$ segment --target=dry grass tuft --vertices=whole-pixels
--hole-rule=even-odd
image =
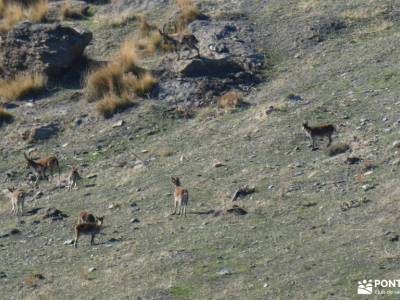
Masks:
[[[97,112],[107,118],[112,116],[114,113],[119,112],[137,103],[131,99],[138,97],[143,97],[150,93],[151,91],[158,82],[150,73],[138,66],[138,58],[136,54],[136,42],[132,40],[127,40],[122,45],[119,52],[113,61],[89,74],[86,78],[86,98],[88,102],[99,101],[96,106]]]
[[[101,115],[106,118],[109,118],[118,112],[121,112],[126,109],[133,106],[134,105],[138,103],[129,99],[128,95],[121,96],[117,96],[113,94],[108,94],[103,97],[96,105],[96,111]]]
[[[24,6],[20,4],[16,3],[11,4],[7,4],[2,1],[0,3],[0,16],[2,17],[0,21],[0,32],[7,32],[11,29],[18,23],[24,20],[29,20],[33,22],[44,22],[47,17],[49,9],[48,0],[40,0],[32,2],[29,6]]]
[[[235,91],[231,91],[221,96],[218,100],[218,108],[223,109],[227,111],[230,111],[240,107],[246,104],[243,100],[241,95],[237,92]]]
[[[69,0],[64,0],[64,3],[61,9],[61,18],[62,20],[73,19],[81,19],[88,15],[88,7],[86,6],[78,6],[72,7]]]
[[[194,4],[192,0],[177,0],[177,4],[181,12],[181,14],[179,18],[179,22],[177,30],[180,31],[184,31],[190,23],[198,19],[201,14],[200,10],[195,3]]]
[[[44,75],[40,74],[21,74],[12,80],[8,80],[0,81],[0,98],[3,98],[3,102],[9,102],[21,99],[32,93],[42,91],[46,87],[47,83],[47,79]]]
[[[4,124],[10,123],[14,120],[14,116],[10,113],[5,110],[0,108],[0,126]]]
[[[108,27],[120,27],[124,26],[133,21],[136,21],[139,17],[136,13],[129,11],[114,17],[104,16],[98,17],[97,20],[99,23],[103,24]]]

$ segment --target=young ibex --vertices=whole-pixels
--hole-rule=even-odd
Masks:
[[[78,169],[77,167],[73,167],[69,175],[67,180],[68,180],[67,184],[68,188],[68,190],[70,190],[77,187],[77,181],[81,179],[81,177],[78,171]]]
[[[164,43],[171,45],[178,56],[178,60],[182,59],[181,58],[181,51],[188,50],[189,52],[189,57],[193,49],[194,50],[198,53],[196,57],[200,57],[200,52],[198,46],[197,46],[199,42],[195,36],[191,33],[186,33],[182,32],[171,34],[169,34],[165,33],[165,25],[162,31],[159,28],[159,32],[164,39]]]
[[[8,189],[10,193],[10,197],[12,209],[12,213],[16,214],[17,215],[22,215],[23,213],[23,211],[25,196],[26,195],[24,191],[20,189],[17,189],[13,187],[12,188],[8,188]]]
[[[95,236],[100,233],[100,232],[103,228],[103,224],[91,223],[80,223],[75,226],[75,234],[74,247],[77,248],[77,244],[80,236],[83,235],[90,235],[91,237],[91,245],[93,245]]]
[[[96,217],[91,213],[86,211],[82,211],[79,215],[77,224],[86,223],[95,223],[99,225],[102,225],[104,220],[104,216],[100,217]]]
[[[308,125],[308,122],[304,122],[306,123],[303,123],[303,128],[312,141],[312,149],[315,150],[315,139],[318,137],[322,137],[322,138],[326,136],[328,137],[328,142],[327,146],[328,148],[331,144],[332,140],[332,135],[336,130],[334,126],[330,124],[326,125],[312,127]]]
[[[178,215],[184,215],[186,218],[186,209],[188,204],[189,196],[187,189],[182,188],[179,177],[171,177],[172,181],[175,186],[174,197],[174,210],[173,215],[177,214],[176,213],[177,208],[179,207],[179,210]]]
[[[32,160],[34,159],[28,157],[26,153],[24,153],[24,156],[27,162],[27,169],[32,169],[38,176],[36,179],[35,185],[39,181],[37,180],[46,178],[46,171],[49,170],[51,175],[52,177],[56,168],[57,168],[59,176],[59,183],[60,181],[60,168],[58,159],[54,156],[48,156],[48,157],[37,160]]]

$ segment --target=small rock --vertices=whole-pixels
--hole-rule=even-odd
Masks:
[[[112,128],[117,128],[123,126],[125,122],[122,120],[120,120],[118,121],[112,125]]]
[[[374,188],[374,186],[370,184],[366,184],[362,186],[362,188],[364,191],[368,191]]]
[[[16,235],[21,233],[21,231],[15,228],[14,228],[10,230],[9,234],[12,235]]]
[[[216,168],[224,166],[224,164],[222,162],[218,161],[213,163],[213,168]]]
[[[88,269],[88,273],[89,271],[90,273],[95,271],[97,269],[94,267],[92,267]]]
[[[135,218],[134,218],[130,220],[130,223],[138,223],[141,221],[139,219]]]
[[[74,243],[74,240],[72,239],[71,239],[64,241],[64,243],[62,244],[66,245],[70,245]]]
[[[274,185],[270,185],[266,188],[269,190],[273,189],[274,187]]]
[[[147,153],[150,151],[146,149],[142,150],[141,153],[144,153],[142,154]]]
[[[232,273],[232,271],[230,269],[225,268],[221,269],[221,270],[217,272],[217,274],[222,276],[227,275],[231,275]]]
[[[267,288],[269,285],[270,284],[266,283],[262,286],[265,288]]]
[[[95,178],[99,175],[95,174],[89,174],[89,176],[88,174],[86,178],[89,179]]]
[[[398,141],[394,141],[392,144],[392,147],[395,148],[400,148],[400,140],[396,140]]]

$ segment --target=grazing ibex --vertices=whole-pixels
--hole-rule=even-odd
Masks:
[[[20,189],[17,189],[13,187],[12,188],[8,188],[8,189],[10,193],[10,197],[12,209],[12,213],[16,214],[17,215],[22,215],[23,213],[23,211],[25,196],[26,195],[24,191]]]
[[[33,160],[32,158],[28,157],[26,153],[24,151],[24,156],[27,162],[27,169],[32,169],[38,176],[36,179],[35,185],[37,183],[39,179],[43,179],[46,178],[46,171],[49,170],[51,175],[52,177],[56,168],[57,168],[59,176],[59,182],[60,180],[60,168],[58,159],[54,156],[48,156],[48,157],[37,160]]]
[[[77,224],[86,223],[95,223],[99,225],[102,225],[104,220],[104,216],[100,217],[96,217],[91,213],[86,211],[82,211],[79,215]]]
[[[176,213],[177,208],[179,208],[178,216],[179,215],[184,215],[186,218],[186,210],[188,203],[189,197],[188,190],[183,188],[182,188],[179,177],[171,177],[173,183],[175,187],[174,196],[174,210],[173,215],[177,214]]]
[[[198,46],[197,46],[199,42],[195,36],[191,33],[186,33],[182,32],[171,34],[169,34],[165,33],[165,25],[162,31],[159,28],[159,32],[164,39],[164,43],[167,44],[171,45],[178,56],[178,60],[182,59],[181,58],[181,51],[188,50],[189,52],[189,57],[193,49],[197,52],[197,57],[200,57],[200,52]]]
[[[77,244],[80,236],[83,235],[90,235],[91,237],[91,245],[93,245],[95,236],[100,233],[100,232],[103,228],[103,225],[94,223],[80,223],[75,226],[75,234],[74,247],[77,248]]]
[[[312,141],[312,149],[315,150],[315,139],[318,137],[323,137],[327,136],[328,138],[328,142],[327,146],[329,147],[331,145],[332,139],[332,135],[336,130],[334,126],[330,124],[326,125],[317,126],[313,127],[309,126],[307,122],[306,122],[304,123],[303,124],[303,128]]]
[[[77,187],[77,181],[81,179],[81,177],[78,171],[78,169],[77,167],[73,167],[69,175],[67,180],[68,180],[67,184],[68,186],[68,190],[70,190]]]

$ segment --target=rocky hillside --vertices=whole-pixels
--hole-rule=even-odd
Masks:
[[[400,140],[399,63],[400,5],[388,0],[353,1],[337,0],[193,1],[183,0],[44,1],[40,0],[0,1],[0,298],[8,299],[356,299],[358,281],[366,279],[397,279],[399,258],[399,236],[397,207]],[[82,236],[76,249],[72,245],[79,212],[85,210],[104,217],[104,225],[91,246],[89,236]],[[28,169],[24,154],[35,159],[56,155],[62,174],[40,179],[34,170]],[[301,126],[306,120],[310,125],[333,124],[336,129],[331,146],[327,147],[327,138],[317,139],[317,149],[310,148],[311,141]],[[187,218],[172,214],[174,189],[170,176],[178,176],[189,193]],[[25,207],[22,215],[12,215],[8,189],[12,186],[25,192]],[[76,188],[69,189],[67,180],[73,166],[77,166],[81,177]],[[371,294],[370,299],[385,297]]]

